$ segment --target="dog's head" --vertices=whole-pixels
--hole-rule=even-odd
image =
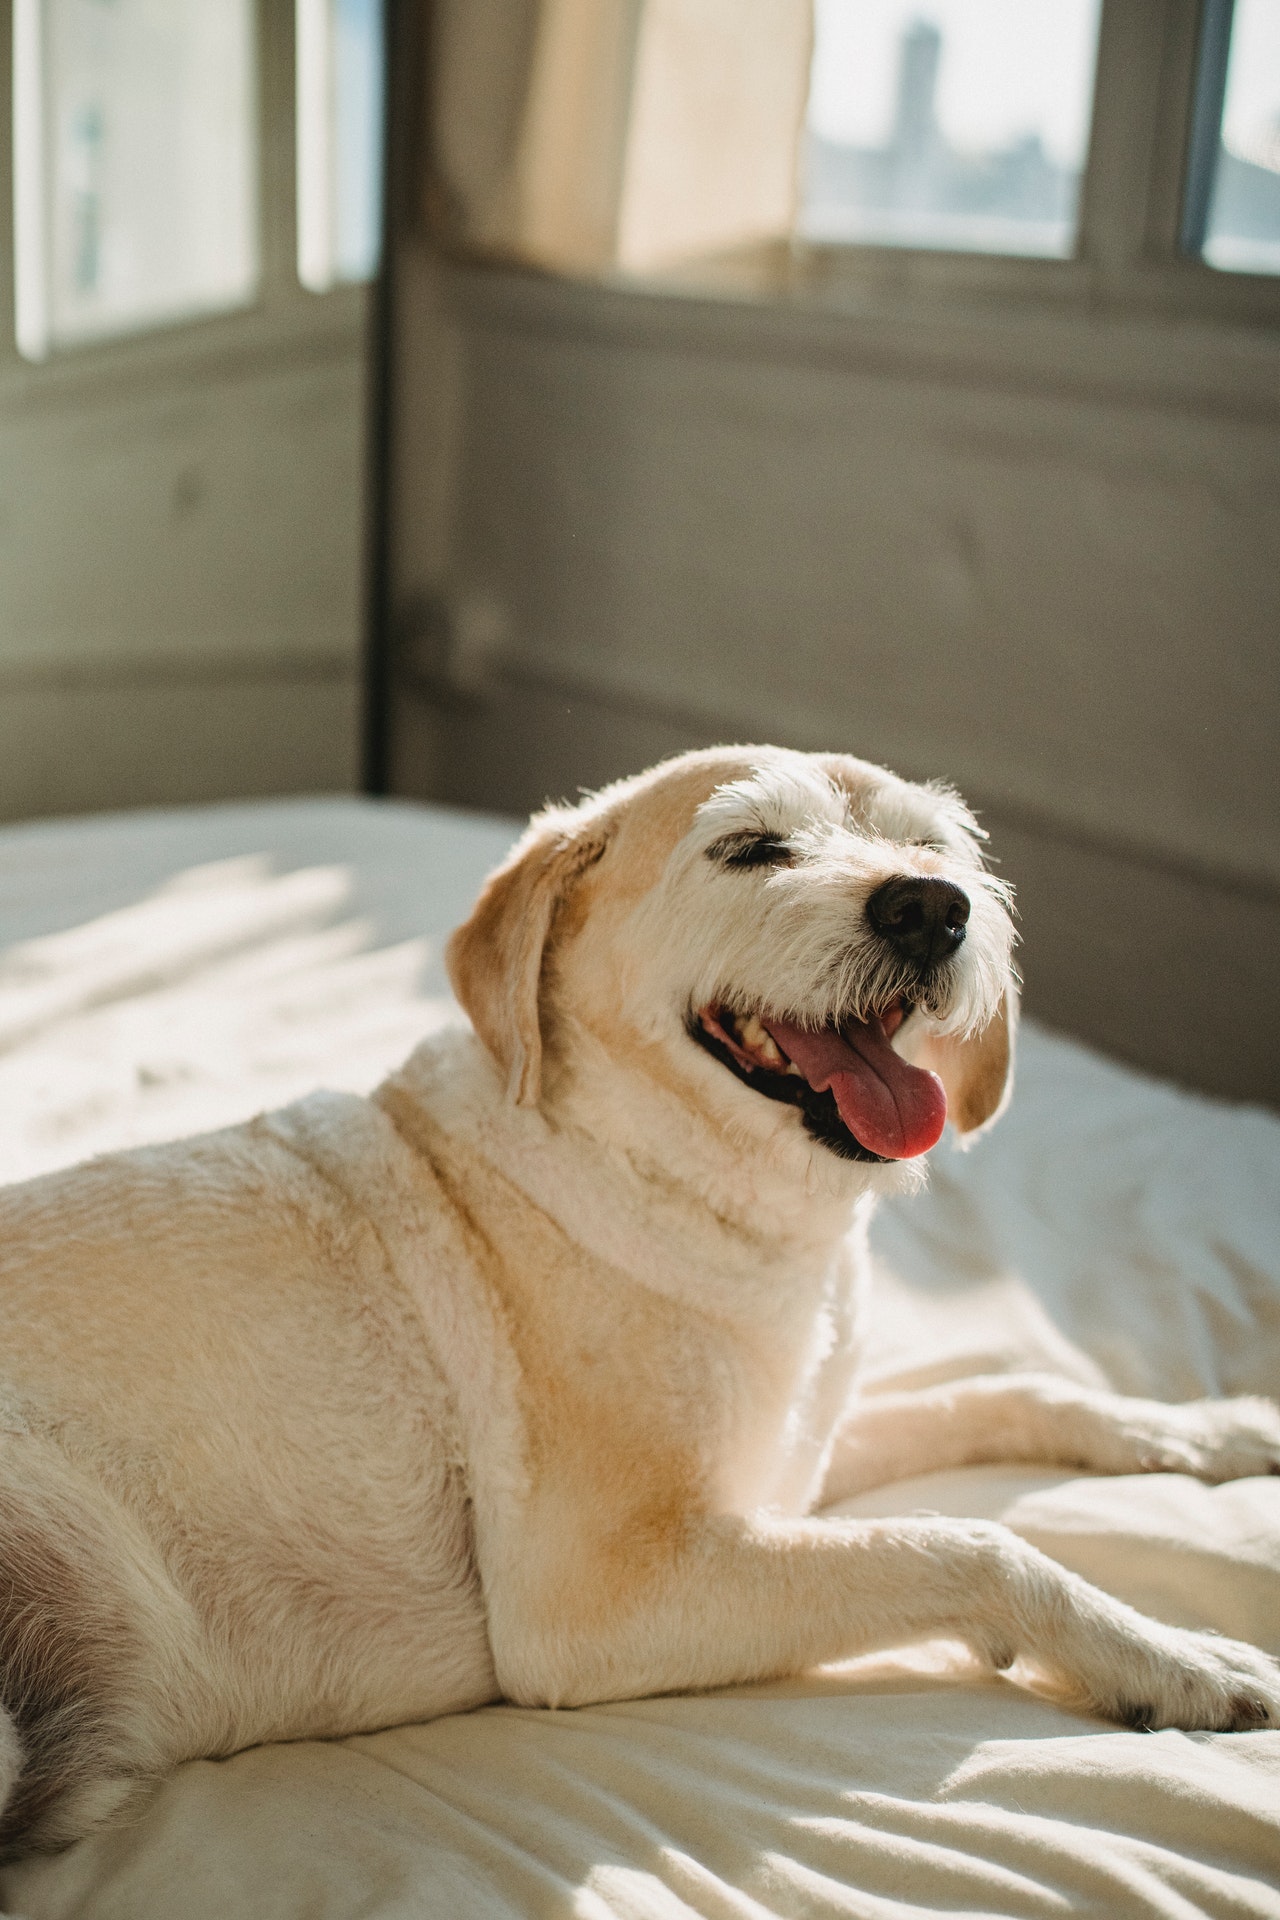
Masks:
[[[1008,1094],[1016,1004],[1009,888],[984,870],[975,820],[950,790],[912,784],[850,757],[745,747],[687,754],[570,807],[539,814],[449,944],[449,968],[459,999],[507,1076],[511,1098],[528,1106],[620,1070],[694,1110],[737,1143],[819,1145],[842,1161],[908,1161],[934,1144],[948,1114],[960,1135],[971,1135],[996,1117]]]

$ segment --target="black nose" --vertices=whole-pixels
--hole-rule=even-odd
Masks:
[[[902,956],[928,967],[954,953],[964,941],[966,924],[970,913],[970,900],[959,886],[938,878],[899,877],[886,882],[871,895],[865,908],[870,925]]]

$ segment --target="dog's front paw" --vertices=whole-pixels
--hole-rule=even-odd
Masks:
[[[1078,1703],[1104,1717],[1133,1727],[1236,1732],[1280,1725],[1280,1664],[1256,1647],[1211,1633],[1166,1627],[1070,1576],[1042,1619],[1041,1633],[1032,1635],[1033,1657],[1066,1684]]]
[[[1168,1407],[1148,1403],[1126,1423],[1126,1434],[1137,1470],[1182,1472],[1215,1483],[1257,1475],[1280,1474],[1280,1407],[1264,1398],[1243,1397],[1223,1400],[1204,1400]]]
[[[1108,1719],[1136,1727],[1233,1732],[1280,1726],[1280,1664],[1256,1647],[1210,1633],[1176,1628],[1149,1618],[1025,1546],[997,1538],[1001,1530],[993,1528],[985,1548],[1000,1564],[997,1578],[986,1586],[987,1603],[973,1641],[998,1669],[1026,1660],[1067,1693],[1073,1703]]]
[[[1089,1686],[1090,1704],[1105,1717],[1134,1727],[1234,1732],[1251,1731],[1280,1724],[1280,1665],[1254,1647],[1207,1633],[1165,1630],[1158,1641],[1143,1649],[1127,1648],[1108,1684]]]

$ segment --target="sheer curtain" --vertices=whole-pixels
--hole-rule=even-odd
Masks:
[[[436,0],[430,209],[436,229],[455,246],[572,273],[651,272],[789,234],[794,224],[812,43],[812,0]]]

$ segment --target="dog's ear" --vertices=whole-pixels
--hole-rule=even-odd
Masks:
[[[1017,984],[1010,974],[999,1010],[986,1026],[969,1036],[926,1035],[912,1052],[914,1063],[938,1073],[947,1094],[948,1117],[960,1135],[972,1137],[995,1121],[1004,1110],[1012,1091],[1014,1046],[1018,1009]]]
[[[539,814],[505,861],[487,879],[470,917],[453,933],[446,950],[448,972],[456,994],[481,1039],[507,1075],[509,1096],[519,1105],[536,1106],[541,1086],[540,988],[545,947],[557,913],[573,883],[604,851],[607,836],[601,824],[584,822],[569,808]]]

